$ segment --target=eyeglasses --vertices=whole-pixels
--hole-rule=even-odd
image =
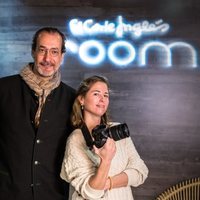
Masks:
[[[59,55],[60,51],[58,49],[54,48],[49,49],[45,48],[41,48],[41,47],[37,49],[38,54],[42,56],[43,56],[48,53],[51,55],[49,56],[56,57]]]

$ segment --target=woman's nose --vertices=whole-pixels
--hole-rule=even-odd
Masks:
[[[102,95],[100,95],[100,101],[104,101],[104,96]]]

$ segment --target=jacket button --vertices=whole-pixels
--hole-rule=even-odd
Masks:
[[[41,142],[40,138],[39,140],[38,138],[36,141],[37,144],[40,144]]]
[[[39,161],[35,161],[34,163],[35,165],[39,165],[40,164]]]
[[[41,184],[42,183],[37,183],[33,184],[33,183],[29,186],[33,187],[36,186],[40,186]]]

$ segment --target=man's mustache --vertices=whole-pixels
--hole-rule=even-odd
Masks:
[[[42,65],[45,66],[54,66],[54,64],[50,62],[46,61],[44,61],[39,63]]]

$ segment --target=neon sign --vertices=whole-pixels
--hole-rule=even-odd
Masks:
[[[161,33],[165,33],[169,30],[169,26],[167,23],[163,23],[162,19],[156,21],[152,23],[146,20],[132,24],[128,23],[125,23],[122,17],[123,16],[118,16],[116,24],[108,21],[107,20],[102,23],[95,23],[93,19],[88,19],[84,21],[79,20],[77,19],[73,19],[69,22],[69,26],[71,33],[75,36],[95,35],[104,34],[113,34],[118,38],[120,38],[124,36],[124,34],[128,34],[128,33],[135,37],[139,37],[146,34],[152,33],[157,34]]]
[[[107,59],[115,66],[119,68],[124,68],[129,67],[133,64],[139,67],[144,67],[149,65],[148,58],[149,60],[149,54],[153,51],[155,51],[157,56],[156,59],[160,67],[168,67],[168,68],[173,66],[173,54],[179,53],[183,59],[187,58],[187,65],[191,68],[197,67],[197,57],[196,52],[193,46],[185,42],[180,41],[176,42],[165,43],[160,41],[148,40],[142,43],[142,45],[138,46],[138,40],[147,35],[157,35],[166,34],[169,30],[170,27],[169,24],[165,23],[161,19],[151,23],[145,20],[145,21],[134,23],[126,23],[122,17],[118,15],[116,24],[107,20],[101,23],[96,23],[91,19],[87,19],[83,21],[76,19],[72,19],[69,23],[69,29],[74,37],[74,41],[73,39],[66,41],[66,46],[69,51],[73,54],[78,54],[80,60],[84,63],[89,67],[99,67],[101,63]],[[105,45],[104,42],[99,39],[94,38],[99,35],[104,36],[108,35],[115,36],[117,40]],[[78,44],[77,39],[84,41]],[[126,40],[124,39],[125,35],[128,39]],[[178,63],[182,65],[185,63]]]

